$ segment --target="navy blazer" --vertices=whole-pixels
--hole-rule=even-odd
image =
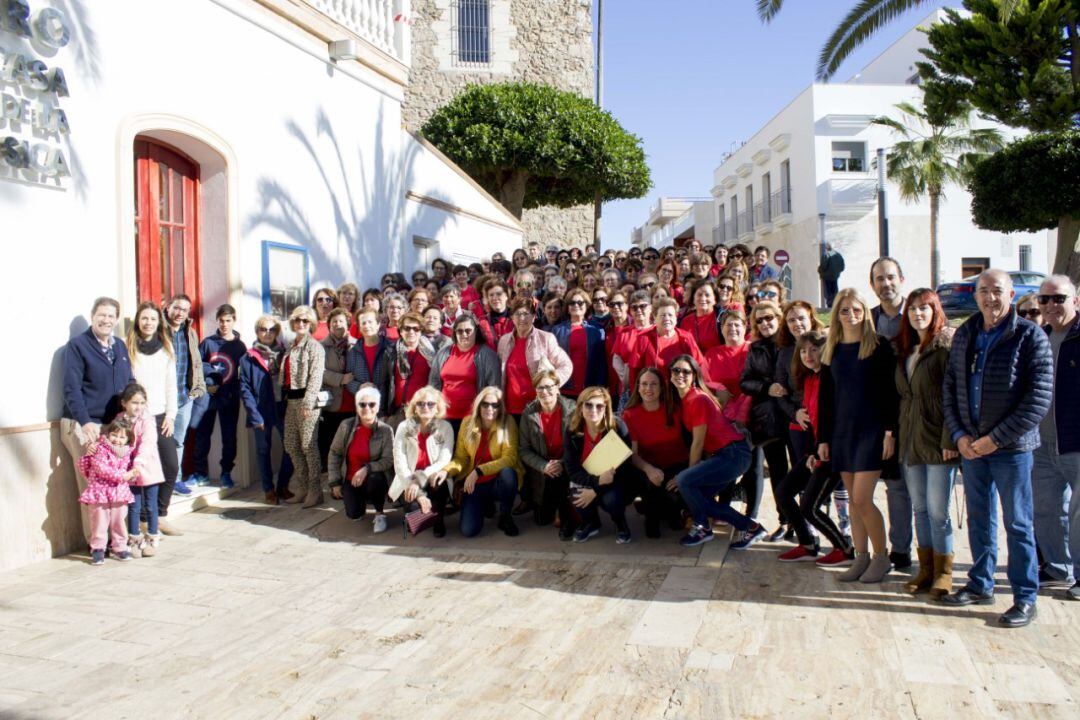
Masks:
[[[64,406],[63,417],[76,420],[81,426],[91,422],[100,424],[109,421],[120,412],[119,396],[128,385],[135,382],[127,349],[123,341],[115,337],[111,338],[115,361],[110,363],[92,330],[88,330],[70,339],[65,347],[63,356],[64,378],[63,386]]]
[[[584,387],[601,386],[606,387],[607,379],[607,363],[605,337],[605,330],[585,322],[583,326],[586,333],[586,344],[587,356]],[[561,348],[570,355],[569,342],[571,330],[570,321],[566,320],[552,327],[551,331],[555,336]],[[572,388],[573,376],[563,386],[562,390],[581,390],[585,388]]]
[[[988,434],[1000,450],[1011,452],[1032,451],[1040,445],[1039,424],[1048,412],[1053,391],[1053,368],[1051,348],[1046,333],[1033,323],[1016,315],[1013,307],[1004,321],[1006,325],[999,339],[988,348],[985,364],[979,423],[975,425],[970,415],[969,379],[974,357],[975,339],[984,320],[978,312],[962,324],[955,333],[943,385],[943,407],[947,428],[954,437],[961,433],[977,439]]]

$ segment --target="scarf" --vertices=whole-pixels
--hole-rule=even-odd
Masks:
[[[119,458],[126,458],[129,454],[131,450],[131,445],[117,445],[106,440],[105,445]]]
[[[144,340],[140,337],[136,336],[136,345],[139,353],[145,355],[149,356],[154,354],[163,348],[163,344],[160,338],[156,334],[148,340]]]
[[[411,365],[408,358],[409,351],[403,342],[400,338],[395,345],[396,363],[399,375],[406,380],[411,374]],[[432,364],[435,352],[433,345],[429,339],[421,335],[417,349],[429,364]]]
[[[276,378],[279,374],[280,362],[283,349],[279,344],[272,347],[260,342],[255,342],[252,348],[262,357],[268,368],[268,372],[271,376]]]

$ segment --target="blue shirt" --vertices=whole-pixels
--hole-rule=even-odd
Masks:
[[[190,353],[188,342],[187,326],[185,322],[174,334],[173,341],[175,358],[176,362],[177,378],[178,406],[184,406],[189,400],[189,391],[187,377],[190,361]]]
[[[968,386],[969,410],[972,423],[977,427],[979,423],[981,407],[981,397],[983,385],[983,377],[988,351],[1002,336],[1008,323],[1003,321],[987,331],[981,324],[975,339],[973,360],[968,369]],[[954,442],[965,434],[964,432],[954,433]]]

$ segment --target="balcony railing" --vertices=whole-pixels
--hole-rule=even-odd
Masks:
[[[780,215],[791,214],[791,196],[790,187],[783,187],[772,193],[770,197],[770,220]]]
[[[726,243],[725,223],[721,222],[722,223],[712,228],[712,245],[718,245]]]
[[[738,232],[737,219],[733,217],[732,219],[728,220],[724,223],[724,229],[725,241],[735,241],[738,236]]]
[[[738,235],[741,236],[745,234],[752,233],[754,229],[754,218],[752,210],[740,212],[737,219],[738,221]]]
[[[302,0],[307,4],[383,51],[399,60],[406,61],[407,34],[408,30],[406,22],[394,22],[397,16],[407,14],[410,0]]]

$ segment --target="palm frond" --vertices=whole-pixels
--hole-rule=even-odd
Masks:
[[[1005,25],[1010,21],[1013,14],[1018,10],[1022,0],[998,0],[1001,24]]]
[[[819,80],[826,81],[832,77],[846,59],[864,42],[882,27],[909,10],[928,4],[932,0],[860,0],[833,32],[820,52],[818,65],[816,73]]]
[[[782,8],[784,0],[756,0],[756,8],[759,19],[764,23],[770,23],[776,16]]]

